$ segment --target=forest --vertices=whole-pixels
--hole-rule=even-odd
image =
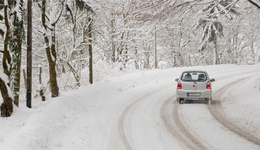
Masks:
[[[244,1],[234,0],[105,0],[32,0],[32,87],[33,98],[39,98],[44,101],[48,98],[58,97],[61,91],[68,91],[100,81],[112,72],[119,72],[127,70],[140,70],[163,69],[176,67],[206,65],[231,64],[246,64],[251,65],[260,62],[260,18],[259,1],[248,0]],[[30,0],[0,0],[0,92],[1,117],[8,117],[12,115],[13,108],[25,103],[27,82],[27,47],[28,20],[27,5]]]

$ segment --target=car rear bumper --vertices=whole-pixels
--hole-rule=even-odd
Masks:
[[[193,91],[189,90],[177,90],[177,98],[189,99],[190,100],[195,100],[210,99],[212,98],[212,91],[210,90],[194,90],[196,91],[192,90]]]

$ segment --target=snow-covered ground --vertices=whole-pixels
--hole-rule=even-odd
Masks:
[[[189,149],[225,149],[229,150],[234,149],[260,149],[260,145],[236,134],[216,119],[212,113],[214,111],[213,106],[209,106],[204,104],[186,104],[179,106],[175,101],[175,94],[176,84],[174,79],[180,75],[181,71],[189,69],[197,69],[208,70],[210,77],[217,79],[213,84],[213,97],[216,103],[221,103],[220,110],[222,115],[231,122],[235,124],[245,132],[255,137],[260,139],[260,65],[245,66],[231,65],[219,65],[217,66],[202,66],[186,68],[178,68],[162,70],[140,71],[135,71],[131,73],[127,73],[112,77],[108,76],[98,83],[88,86],[66,93],[62,93],[59,98],[49,99],[45,102],[33,101],[33,109],[27,109],[22,103],[20,108],[15,108],[13,115],[9,118],[0,118],[0,150],[7,150],[78,150],[143,150],[147,149],[152,150]],[[226,90],[222,89],[226,86]],[[184,139],[188,137],[191,139]]]
[[[222,106],[224,111],[225,109],[225,113],[229,119],[230,119],[240,126],[242,127],[240,128],[246,132],[249,132],[253,134],[260,139],[260,105],[259,107],[260,101],[260,75],[259,71],[256,75],[241,82],[235,85],[224,94],[222,98]]]

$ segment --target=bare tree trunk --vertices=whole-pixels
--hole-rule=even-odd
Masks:
[[[93,37],[92,36],[93,28],[92,30],[93,21],[89,16],[88,20],[89,24],[88,29],[88,41],[89,39],[88,43],[89,57],[89,83],[92,84],[93,84],[93,55],[92,40]]]
[[[55,40],[55,23],[54,23],[50,26],[52,27],[51,30],[51,48],[49,45],[49,39],[45,32],[44,36],[45,47],[45,49],[47,56],[49,67],[50,87],[51,89],[51,96],[54,97],[58,97],[59,95],[59,90],[57,82],[56,65],[56,57]],[[42,3],[42,20],[42,24],[45,29],[45,31],[46,33],[48,28],[46,24],[46,18],[45,20],[46,14],[46,0],[43,0]]]
[[[42,101],[45,101],[46,97],[45,99],[45,90],[42,84],[42,69],[40,66],[39,73],[39,82],[41,86],[39,92],[40,95],[42,99]]]
[[[114,30],[115,26],[115,19],[113,15],[113,19],[111,21],[111,31],[112,29],[111,34],[111,43],[112,55],[112,59],[111,57],[112,62],[114,62],[115,64],[116,58],[116,48],[114,40],[115,36],[115,28]]]
[[[59,95],[59,89],[57,83],[57,79],[56,70],[55,66],[56,67],[55,61],[52,59],[52,55],[50,51],[51,51],[50,47],[46,47],[45,49],[47,56],[49,67],[49,74],[50,80],[51,96],[54,97],[58,97]],[[45,42],[46,44],[50,42],[49,41],[48,37],[45,36]]]
[[[68,67],[69,67],[71,72],[72,72],[77,83],[77,86],[80,87],[80,77],[77,72],[75,68],[68,62],[66,62]]]
[[[178,43],[178,47],[179,51],[177,57],[180,63],[180,66],[185,66],[183,65],[187,64],[183,58],[181,52],[183,51],[183,47],[184,47],[182,43],[183,37],[183,30],[182,25],[183,27],[183,22],[182,22],[184,18],[180,21],[179,27],[180,25],[179,31],[179,35],[180,37]]]
[[[125,42],[124,44],[124,38],[125,32],[123,32],[121,36],[121,39],[119,47],[117,47],[118,51],[117,49],[118,53],[117,55],[119,55],[117,57],[118,61],[122,63],[124,66],[124,55],[123,57],[124,46]]]
[[[250,45],[251,49],[251,56],[249,56],[249,59],[254,59],[253,60],[254,61],[249,63],[255,63],[256,53],[254,50],[254,43],[256,38],[255,38],[254,34],[254,30],[252,24],[251,27],[251,47]],[[251,61],[253,61],[251,60],[249,60]],[[250,23],[251,25],[251,22]]]
[[[23,71],[24,81],[25,89],[27,87],[27,83],[26,72],[24,68]]]
[[[28,0],[27,9],[28,22],[27,31],[27,70],[26,93],[26,106],[29,108],[33,107],[32,106],[32,1],[30,0]]]
[[[155,56],[154,61],[154,66],[156,70],[158,67],[157,53],[157,43],[156,34],[157,30],[156,32],[156,28],[155,26],[154,39],[154,51],[155,55],[153,56]]]
[[[218,52],[217,42],[216,38],[212,41],[214,41],[214,52],[213,56],[214,54],[213,59],[213,65],[217,65],[218,63],[218,55],[217,50]]]
[[[8,91],[9,86],[8,88],[7,82],[6,84],[0,77],[0,87],[2,96],[4,101],[1,106],[0,108],[1,110],[1,117],[7,117],[11,116],[12,112],[13,112],[13,108],[12,101],[13,101],[10,95],[9,96],[10,92],[10,88]]]
[[[18,108],[19,104],[19,99],[20,85],[20,81],[21,77],[20,79],[21,67],[21,55],[22,43],[22,39],[17,39],[17,46],[18,46],[16,50],[17,51],[15,56],[13,56],[14,61],[15,61],[13,65],[12,71],[14,72],[13,75],[14,73],[13,86],[14,102],[14,103]]]
[[[137,47],[135,47],[135,68],[137,69],[141,69],[139,65],[139,61],[138,54]]]
[[[4,47],[3,62],[3,66],[4,72],[9,78],[11,74],[10,65],[11,67],[11,58],[10,54],[8,50],[9,37],[10,31],[10,26],[8,20],[8,9],[6,4],[4,7],[4,13],[5,23],[6,31],[5,29],[4,43]]]
[[[150,53],[149,52],[151,47],[149,43],[147,46],[148,47],[146,51],[147,52],[144,52],[146,60],[144,67],[148,70],[149,68],[150,70]]]
[[[1,110],[1,117],[10,117],[13,111],[13,103],[12,105],[13,99],[10,94],[11,94],[10,88],[9,87],[10,85],[4,81],[1,77],[0,80],[0,89],[2,97],[4,102],[2,103],[0,108]],[[10,80],[11,71],[10,69],[11,67],[11,58],[10,54],[8,50],[9,36],[10,32],[10,28],[8,20],[8,9],[6,4],[4,7],[5,28],[6,27],[4,39],[4,47],[3,62],[3,66],[4,72]]]
[[[51,87],[52,97],[58,97],[59,95],[59,89],[57,81],[56,64],[56,59],[57,57],[55,45],[55,23],[54,25],[53,23],[51,33],[52,37],[51,35],[52,40],[51,45],[51,52],[47,52],[50,53],[52,53],[48,55],[49,64],[50,78]]]
[[[146,52],[146,69],[148,70],[150,67],[150,53],[148,52]]]
[[[12,68],[12,76],[13,78],[11,82],[12,82],[12,86],[10,87],[14,87],[12,89],[14,96],[14,103],[18,108],[19,104],[19,100],[20,84],[21,62],[22,44],[22,39],[23,25],[23,21],[18,20],[18,18],[17,14],[15,14],[13,23],[14,25],[13,37],[12,48],[9,50],[11,50],[13,54],[12,58],[12,62],[13,64],[11,70]],[[18,4],[21,5],[22,5],[22,3]]]

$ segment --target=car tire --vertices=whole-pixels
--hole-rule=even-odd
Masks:
[[[179,98],[179,104],[183,104],[184,103],[184,99]]]
[[[208,99],[208,105],[211,105],[212,103],[212,99]]]
[[[207,104],[208,104],[208,99],[206,97],[204,103]]]
[[[212,103],[212,99],[208,99],[206,100],[208,105],[211,105]]]
[[[178,98],[176,98],[176,100],[179,104],[180,99]]]

